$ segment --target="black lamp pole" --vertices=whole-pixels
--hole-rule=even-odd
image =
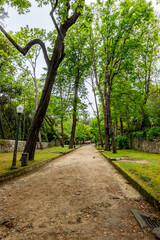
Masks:
[[[15,144],[14,148],[13,159],[11,169],[16,169],[17,167],[16,168],[16,163],[17,153],[18,141],[19,127],[21,114],[22,112],[18,112],[18,117],[17,124],[16,133]],[[23,111],[23,109],[21,110]],[[17,109],[18,111],[18,108]]]

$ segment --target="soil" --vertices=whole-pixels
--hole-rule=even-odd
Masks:
[[[7,240],[93,240],[113,240],[117,239],[124,240],[134,240],[149,239],[142,230],[131,212],[131,209],[138,209],[144,212],[156,212],[137,191],[130,186],[130,185],[99,152],[95,149],[93,145],[88,145],[80,148],[71,153],[63,156],[37,171],[13,180],[5,184],[1,185],[0,192],[0,240]]]

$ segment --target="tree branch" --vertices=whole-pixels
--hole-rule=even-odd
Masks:
[[[85,0],[82,0],[82,3],[81,4],[77,4],[77,6],[74,12],[71,17],[67,19],[64,23],[65,24],[60,25],[67,30],[68,29],[73,25],[81,14],[81,11],[83,8]]]
[[[25,56],[33,45],[37,44],[41,46],[44,56],[44,58],[48,67],[50,67],[50,61],[48,57],[47,51],[45,45],[42,40],[38,39],[34,39],[32,40],[23,48],[16,43],[10,35],[6,32],[2,26],[0,26],[0,30],[6,37],[14,46],[15,48]]]
[[[117,70],[113,75],[111,78],[111,82],[113,80],[114,76],[118,74],[120,69],[121,64],[123,55],[125,44],[128,37],[125,37],[125,38],[123,42],[121,53],[121,55],[119,59],[120,60],[117,60],[114,64],[115,67],[115,64],[119,62]]]
[[[58,0],[56,0],[54,7],[52,1],[51,4],[52,9],[50,13],[50,15],[54,24],[57,31],[60,36],[62,41],[63,41],[64,37],[58,26],[54,17],[54,14],[53,14],[58,4]]]
[[[63,142],[62,144],[62,140],[58,135],[55,130],[53,126],[53,124],[50,118],[46,115],[45,118],[46,121],[51,128],[53,132],[53,133],[58,139],[62,147]]]

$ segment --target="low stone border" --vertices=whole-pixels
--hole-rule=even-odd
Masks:
[[[3,183],[3,182],[19,176],[32,171],[38,169],[42,167],[48,163],[64,155],[72,152],[78,148],[74,148],[76,149],[72,149],[71,151],[65,152],[62,153],[62,152],[58,155],[52,158],[47,159],[41,162],[36,163],[32,165],[23,167],[13,170],[11,171],[13,172],[7,172],[0,175],[0,184]]]
[[[151,205],[155,207],[156,209],[160,210],[160,201],[157,199],[149,192],[139,183],[131,176],[126,172],[119,166],[116,163],[116,158],[111,157],[111,158],[107,156],[102,152],[100,151],[105,158],[110,161],[113,166],[130,182],[134,188],[136,188],[140,193],[141,194],[149,201]]]

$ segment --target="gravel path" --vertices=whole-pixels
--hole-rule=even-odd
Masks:
[[[133,209],[139,209],[148,212],[153,211],[152,207],[148,204],[138,192],[132,188],[129,184],[113,167],[91,144],[80,148],[71,153],[57,159],[38,171],[13,180],[5,184],[0,186],[0,240],[28,240],[32,239],[37,240],[114,240],[135,240],[148,239],[142,231],[130,210]]]

